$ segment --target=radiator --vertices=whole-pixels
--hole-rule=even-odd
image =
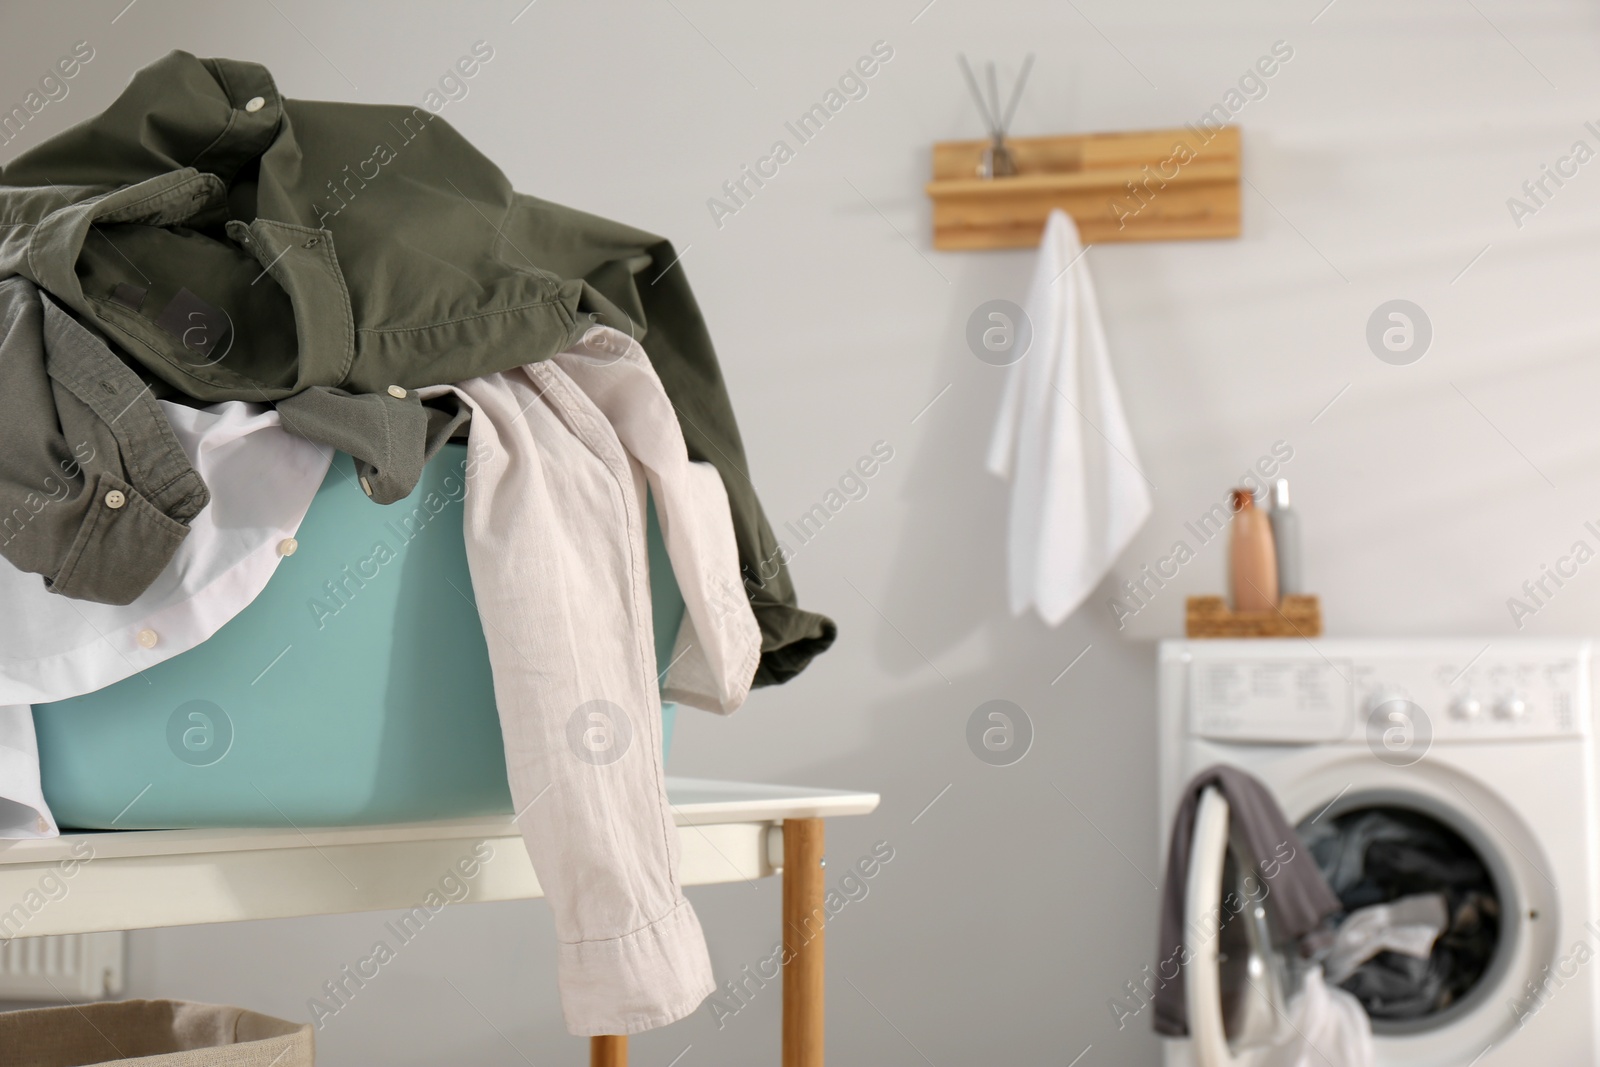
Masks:
[[[124,935],[121,931],[14,938],[0,941],[0,999],[56,1001],[119,995],[124,987]]]

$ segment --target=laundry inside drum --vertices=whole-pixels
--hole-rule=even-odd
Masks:
[[[1502,920],[1512,908],[1504,875],[1497,877],[1498,862],[1443,819],[1418,807],[1394,803],[1362,803],[1355,797],[1336,814],[1319,816],[1300,825],[1297,830],[1344,908],[1334,923],[1342,924],[1361,909],[1433,893],[1443,898],[1442,929],[1426,957],[1385,950],[1378,952],[1337,984],[1358,999],[1371,1019],[1374,1033],[1399,1035],[1437,1029],[1468,1010],[1491,993],[1509,959],[1511,933]]]

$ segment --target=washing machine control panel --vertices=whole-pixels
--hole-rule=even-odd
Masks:
[[[1463,644],[1458,653],[1447,643],[1405,655],[1403,642],[1390,642],[1385,654],[1362,653],[1355,642],[1322,642],[1321,652],[1306,644],[1294,655],[1286,648],[1258,656],[1195,654],[1189,661],[1189,732],[1209,738],[1284,743],[1337,742],[1387,735],[1390,730],[1424,731],[1433,742],[1581,736],[1590,732],[1588,656],[1541,649]]]
[[[1586,701],[1587,679],[1580,661],[1569,659],[1539,659],[1496,654],[1492,645],[1474,658],[1465,660],[1413,661],[1358,663],[1355,681],[1364,721],[1388,701],[1401,700],[1411,714],[1425,714],[1434,739],[1502,739],[1513,737],[1576,736],[1588,732],[1587,716],[1578,713]]]

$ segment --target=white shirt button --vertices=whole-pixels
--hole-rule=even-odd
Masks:
[[[146,628],[139,630],[136,636],[137,643],[143,648],[148,649],[154,648],[157,644],[159,640],[159,635],[153,629]]]
[[[107,507],[114,510],[122,508],[126,502],[125,494],[118,490],[113,489],[106,494],[104,498],[104,502]]]
[[[298,550],[298,542],[296,538],[290,537],[280,541],[277,547],[278,554],[282,557],[287,557],[292,555]]]
[[[407,395],[407,391],[403,388],[396,385],[391,385],[387,390],[388,394],[397,399],[404,399]]]
[[[37,820],[36,825],[38,832],[42,834],[47,834],[50,830],[50,826],[48,822],[43,816],[39,816]]]
[[[265,101],[263,97],[258,96],[250,99],[245,105],[244,109],[248,112],[253,113],[258,111],[265,105]]]

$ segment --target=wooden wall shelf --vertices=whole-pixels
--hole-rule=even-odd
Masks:
[[[942,250],[972,250],[1037,246],[1049,211],[1059,207],[1074,218],[1084,243],[1236,237],[1240,232],[1241,139],[1238,126],[1198,131],[1192,127],[1129,133],[1107,133],[1007,140],[1019,172],[1015,176],[988,180],[975,176],[986,141],[935,143],[933,150],[933,179],[925,188],[933,203],[934,248]]]
[[[1193,638],[1317,637],[1323,633],[1319,598],[1314,595],[1290,595],[1282,598],[1278,610],[1270,612],[1233,612],[1221,596],[1188,597],[1186,604],[1186,636]]]

